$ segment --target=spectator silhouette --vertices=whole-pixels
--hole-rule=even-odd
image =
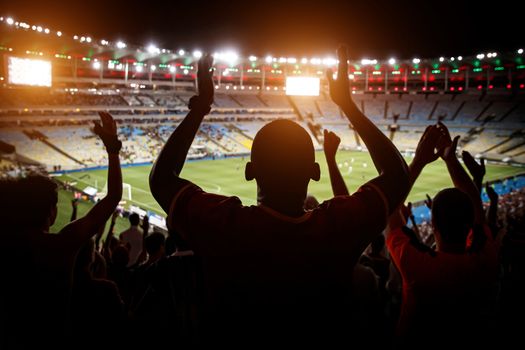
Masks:
[[[108,152],[109,161],[108,180],[108,195],[101,200],[83,217],[68,224],[57,234],[47,234],[56,217],[58,196],[57,185],[50,179],[43,176],[31,176],[17,180],[5,181],[0,182],[0,194],[2,201],[0,217],[5,229],[0,236],[0,270],[3,280],[0,292],[0,349],[48,347],[61,348],[69,332],[69,306],[75,257],[79,249],[96,233],[98,228],[104,224],[120,201],[122,190],[122,180],[118,154],[122,143],[117,138],[115,122],[108,113],[100,112],[102,123],[96,122],[94,130],[104,143]]]
[[[431,346],[438,348],[446,344],[464,345],[486,342],[493,333],[490,328],[490,310],[497,274],[497,246],[485,222],[479,191],[457,159],[456,150],[459,137],[452,140],[445,126],[440,123],[426,129],[417,147],[415,156],[410,166],[410,177],[413,184],[424,167],[441,156],[445,162],[455,187],[442,190],[432,200],[432,221],[436,243],[436,250],[425,249],[413,239],[414,233],[405,226],[406,220],[399,210],[390,217],[387,244],[390,254],[402,277],[403,282],[403,299],[398,327],[398,339],[401,344],[411,347],[419,345],[425,341],[428,345],[428,330],[435,330],[439,333],[433,337]],[[483,333],[483,338],[475,335]]]
[[[143,231],[139,228],[140,218],[137,213],[133,213],[129,215],[130,228],[122,232],[119,237],[122,244],[128,249],[129,253],[129,258],[128,267],[135,265],[143,248]]]
[[[364,248],[385,228],[387,216],[405,198],[408,188],[407,166],[397,149],[371,121],[361,113],[351,99],[347,71],[347,49],[342,47],[339,51],[339,71],[337,80],[329,79],[332,99],[340,106],[367,146],[380,175],[367,183],[351,196],[339,196],[322,204],[316,209],[306,212],[303,208],[309,181],[319,179],[320,175],[311,138],[304,129],[292,121],[278,120],[268,123],[256,135],[252,145],[251,161],[246,164],[245,179],[257,181],[257,206],[244,207],[238,198],[207,193],[197,186],[179,176],[191,144],[203,118],[209,111],[213,101],[212,60],[208,54],[199,61],[198,78],[199,95],[192,98],[189,104],[190,112],[169,138],[153,167],[150,176],[150,187],[155,198],[168,214],[168,226],[180,233],[203,260],[205,284],[207,288],[206,312],[203,331],[203,341],[215,344],[250,341],[294,343],[349,341],[346,310],[351,270]]]

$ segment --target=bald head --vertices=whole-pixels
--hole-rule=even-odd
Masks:
[[[291,201],[302,210],[302,206],[306,195],[308,184],[311,179],[317,181],[320,177],[319,165],[315,161],[315,152],[310,135],[297,123],[287,120],[276,120],[265,125],[256,135],[252,146],[251,161],[247,163],[245,175],[247,180],[256,179],[258,187],[258,198],[260,202],[265,197],[271,197],[275,202],[280,201],[284,202]]]
[[[315,162],[314,147],[310,136],[305,129],[296,123],[288,120],[277,120],[269,123],[260,130],[255,137],[252,147],[251,161],[265,166],[274,167],[278,165],[287,167],[294,166],[310,165]]]

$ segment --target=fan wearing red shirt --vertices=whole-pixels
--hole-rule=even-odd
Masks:
[[[471,345],[487,338],[491,333],[488,329],[487,310],[493,300],[491,296],[497,277],[497,246],[485,222],[479,191],[460,163],[456,155],[456,149],[459,136],[452,140],[446,127],[441,123],[427,128],[418,145],[415,157],[409,167],[410,179],[413,184],[425,166],[441,156],[445,163],[455,187],[442,190],[432,200],[432,222],[436,243],[436,251],[432,250],[418,242],[413,232],[405,226],[406,221],[399,209],[390,217],[387,238],[387,245],[393,261],[399,270],[403,281],[403,299],[397,333],[399,343],[410,347],[423,344],[438,347],[445,345]],[[483,330],[489,331],[481,337]]]
[[[257,181],[257,206],[243,206],[239,198],[209,193],[180,176],[189,147],[213,101],[212,58],[207,54],[199,61],[198,78],[199,95],[190,99],[190,112],[169,138],[153,167],[150,176],[150,188],[155,198],[168,214],[168,225],[186,239],[195,253],[203,258],[206,292],[206,316],[204,320],[203,341],[215,344],[249,341],[306,343],[312,340],[336,342],[340,337],[349,340],[344,324],[349,317],[345,312],[351,270],[362,252],[375,236],[381,233],[392,208],[396,208],[407,194],[408,184],[407,166],[397,149],[371,121],[361,113],[351,99],[348,79],[346,47],[338,51],[340,61],[338,79],[332,80],[332,71],[328,75],[332,99],[340,106],[367,146],[380,175],[365,184],[354,194],[335,197],[311,211],[304,211],[303,206],[310,180],[319,181],[320,174],[311,137],[300,125],[288,120],[276,120],[265,125],[257,134],[253,142],[250,162],[246,164],[245,179]],[[211,180],[215,174],[208,174]]]

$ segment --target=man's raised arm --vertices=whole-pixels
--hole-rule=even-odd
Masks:
[[[111,115],[105,112],[99,112],[102,124],[96,121],[94,131],[102,140],[108,153],[108,191],[106,196],[96,204],[93,207],[85,216],[72,222],[62,229],[61,233],[65,233],[70,234],[79,244],[83,244],[87,239],[96,234],[99,227],[104,225],[108,219],[112,214],[120,201],[122,196],[122,177],[119,158],[119,153],[122,143],[118,140],[116,124]]]
[[[380,175],[369,182],[379,187],[388,202],[389,209],[389,214],[399,206],[404,200],[409,190],[409,181],[407,165],[398,150],[386,136],[359,110],[352,100],[350,93],[348,76],[347,47],[342,47],[338,50],[339,62],[339,66],[337,75],[337,79],[333,79],[331,70],[327,72],[327,77],[330,87],[330,94],[334,102],[342,109],[349,120],[366,145],[373,161]]]
[[[334,133],[325,129],[324,132],[324,141],[323,143],[325,156],[329,172],[330,180],[334,197],[335,196],[344,195],[349,195],[346,185],[337,165],[336,158],[337,149],[340,143],[340,138]]]
[[[149,183],[151,191],[154,197],[167,214],[172,201],[187,182],[179,177],[191,145],[205,115],[209,113],[211,104],[213,103],[213,72],[211,68],[213,61],[211,56],[207,54],[200,59],[198,65],[198,95],[191,98],[189,104],[190,111],[169,138],[159,155],[152,168],[149,179]]]

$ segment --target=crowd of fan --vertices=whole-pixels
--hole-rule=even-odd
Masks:
[[[210,56],[206,55],[199,62],[199,94],[190,104],[190,112],[168,138],[154,165],[149,180],[152,194],[168,215],[169,237],[149,230],[148,218],[130,214],[130,228],[116,237],[114,230],[117,206],[122,196],[122,179],[119,156],[122,148],[116,123],[108,113],[102,113],[93,130],[103,142],[108,156],[108,193],[84,216],[77,219],[77,203],[73,200],[71,222],[54,236],[47,233],[57,214],[57,185],[47,177],[35,176],[0,181],[2,233],[0,237],[0,348],[53,348],[213,346],[250,347],[278,345],[401,347],[481,346],[520,337],[525,309],[525,189],[498,197],[490,185],[486,187],[490,202],[485,214],[480,198],[485,170],[467,151],[462,154],[471,178],[459,162],[456,152],[458,137],[452,139],[444,124],[430,125],[422,136],[409,167],[387,137],[355,107],[349,94],[346,49],[339,50],[339,78],[329,79],[332,99],[339,105],[367,146],[379,174],[350,196],[334,159],[341,140],[333,133],[324,130],[324,146],[334,198],[320,204],[306,194],[309,181],[321,178],[310,135],[296,123],[286,120],[273,121],[261,129],[254,139],[251,160],[246,166],[245,179],[258,181],[258,206],[243,207],[238,198],[210,194],[179,176],[194,137],[214,98]],[[439,159],[446,163],[455,188],[443,189],[432,199],[432,223],[425,227],[407,226],[407,220],[413,220],[410,206],[402,204],[424,166]],[[108,220],[110,224],[105,239],[103,234]]]

